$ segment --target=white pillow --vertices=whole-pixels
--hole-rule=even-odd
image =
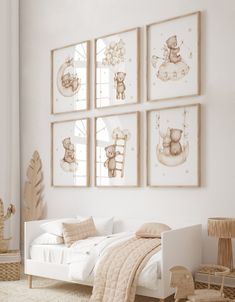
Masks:
[[[63,237],[55,235],[48,233],[44,233],[38,237],[37,238],[33,240],[32,245],[46,245],[63,244],[64,242]]]
[[[100,236],[104,236],[109,235],[113,233],[113,229],[114,217],[105,218],[97,217],[92,217],[94,221],[95,226],[97,231],[97,235]],[[76,216],[79,221],[82,221],[87,219],[90,217],[85,217],[77,215],[78,216]]]
[[[63,237],[63,228],[62,223],[77,223],[79,222],[78,219],[72,218],[64,218],[62,219],[53,220],[42,224],[40,226],[41,230],[42,229],[46,232],[51,234]]]

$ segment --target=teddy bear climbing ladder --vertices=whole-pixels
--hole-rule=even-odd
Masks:
[[[122,130],[119,128],[115,128],[112,132],[112,138],[114,141],[113,145],[108,146],[105,148],[107,159],[104,164],[104,165],[108,170],[108,177],[115,177],[119,176],[122,178],[124,175],[125,162],[126,150],[126,144],[130,137],[130,132],[126,129]]]
[[[115,131],[118,129],[116,129],[113,131],[114,143],[116,151],[118,154],[118,158],[116,161],[117,166],[116,167],[116,171],[118,171],[121,173],[121,177],[125,176],[124,175],[125,156],[126,152],[126,143],[128,136],[127,132],[126,134],[122,131]]]

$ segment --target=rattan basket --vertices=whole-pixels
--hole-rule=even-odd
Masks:
[[[20,278],[21,258],[20,253],[19,251],[8,251],[7,253],[1,254],[0,255],[0,281],[8,281],[19,280]]]
[[[224,286],[224,290],[223,291],[225,295],[225,297],[232,299],[235,299],[235,288]],[[208,287],[208,284],[201,282],[196,281],[195,284],[195,288],[198,289],[204,289]],[[221,286],[212,284],[211,283],[210,288],[219,290]]]

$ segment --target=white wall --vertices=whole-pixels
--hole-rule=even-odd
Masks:
[[[235,20],[235,2],[231,0],[179,0],[175,1],[167,0],[65,0],[21,0],[21,102],[22,186],[25,179],[26,167],[33,152],[36,148],[42,156],[45,187],[45,194],[44,198],[47,203],[48,217],[70,216],[77,213],[87,215],[113,215],[125,217],[161,220],[175,226],[181,222],[202,223],[204,227],[204,262],[213,262],[216,258],[216,240],[206,236],[207,218],[211,216],[235,216],[235,163],[234,159],[235,143],[234,127],[235,115],[235,87],[234,82],[235,62],[234,58],[235,48],[234,36]],[[50,121],[83,117],[82,113],[54,116],[50,116],[50,50],[64,45],[98,37],[103,35],[169,18],[198,10],[202,11],[202,44],[201,48],[202,66],[202,96],[151,103],[143,102],[146,88],[143,79],[142,90],[141,104],[117,109],[105,109],[102,113],[108,114],[116,112],[139,110],[200,102],[202,106],[201,126],[202,188],[161,188],[151,189],[146,187],[145,154],[145,119],[142,113],[141,145],[142,149],[141,163],[142,187],[134,189],[102,189],[94,187],[94,153],[91,154],[92,188],[84,189],[54,188],[50,186],[50,164],[51,148]],[[142,63],[145,56],[145,37],[142,29]],[[100,111],[91,111],[84,115],[91,116],[97,115]],[[145,68],[142,64],[140,76],[144,79]],[[92,151],[95,144],[92,140]]]
[[[11,248],[18,248],[19,244],[19,230],[20,208],[20,203],[19,158],[19,87],[18,83],[19,73],[19,68],[18,64],[19,58],[18,52],[19,48],[19,43],[18,36],[19,32],[18,20],[18,0],[0,0],[0,21],[1,19],[0,34],[1,39],[0,48],[1,67],[0,78],[0,89],[1,93],[0,98],[0,135],[1,141],[0,156],[1,160],[0,167],[0,198],[4,200],[5,212],[10,203],[14,203],[16,206],[16,215],[5,223],[6,229],[6,236],[13,236],[13,239],[11,243]]]

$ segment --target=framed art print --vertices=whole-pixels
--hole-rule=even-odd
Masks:
[[[139,133],[138,129],[139,121],[139,112],[131,113],[117,115],[105,116],[96,118],[95,125],[95,137],[96,143],[95,168],[96,186],[117,186],[115,187],[124,186],[138,186],[139,182]]]
[[[138,91],[139,57],[139,28],[126,31],[96,39],[95,44],[95,60],[96,64],[95,87],[95,107],[100,108],[128,104],[137,103],[139,95]]]
[[[152,110],[147,112],[147,148],[148,186],[199,186],[199,156],[200,142],[199,127],[200,105],[196,104],[197,105],[192,105]]]
[[[71,187],[69,186],[79,187],[88,186],[89,184],[89,137],[89,119],[78,119],[74,120],[59,122],[54,122],[52,125],[52,185],[56,186]]]
[[[152,24],[147,26],[147,97],[149,101],[181,97],[187,96],[198,95],[200,90],[199,79],[199,73],[200,29],[200,12],[194,13],[160,22]]]
[[[89,101],[89,42],[87,41],[68,46],[54,50],[53,49],[51,53],[52,67],[52,113],[54,114],[70,112],[84,110],[88,109]]]

